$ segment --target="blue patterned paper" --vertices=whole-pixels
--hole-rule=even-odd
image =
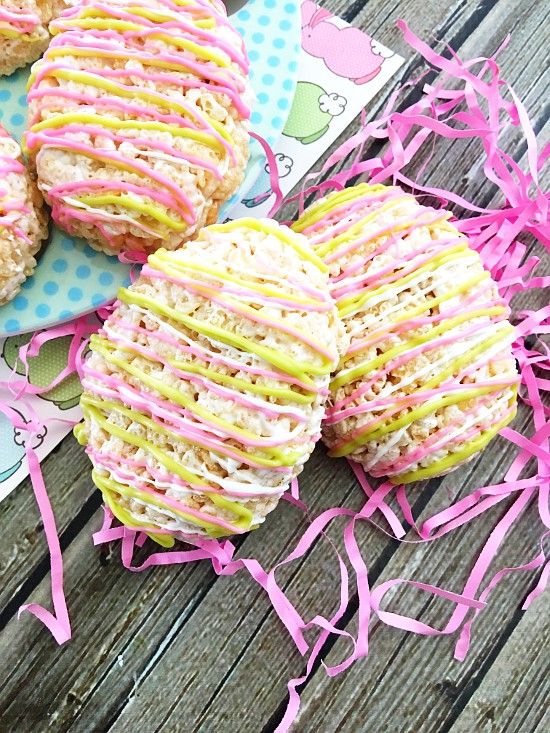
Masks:
[[[54,227],[51,233],[51,240],[41,255],[34,275],[25,282],[19,295],[10,303],[0,308],[0,337],[42,328],[65,321],[95,309],[114,298],[119,288],[128,283],[128,267],[119,263],[116,258],[101,254],[90,248],[81,240],[76,240]],[[296,82],[297,61],[300,47],[300,2],[286,2],[279,0],[251,0],[231,19],[245,40],[251,63],[251,81],[256,94],[256,102],[251,121],[255,131],[273,145],[282,131],[291,106]],[[25,88],[29,71],[25,68],[9,77],[0,78],[0,121],[13,136],[20,140],[25,128],[27,106]],[[227,215],[233,202],[240,200],[250,188],[261,169],[264,159],[259,146],[254,146],[246,177],[240,191],[221,211],[220,220]]]

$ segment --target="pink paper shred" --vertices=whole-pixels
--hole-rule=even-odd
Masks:
[[[266,592],[273,607],[305,661],[304,674],[288,682],[289,702],[277,732],[287,731],[298,713],[300,702],[298,688],[311,674],[330,636],[345,636],[352,646],[349,656],[337,666],[323,668],[330,677],[339,674],[369,652],[368,631],[372,615],[388,626],[426,636],[455,635],[455,659],[462,660],[467,656],[473,624],[486,606],[496,585],[511,573],[541,570],[522,607],[526,609],[545,589],[550,570],[542,545],[550,530],[550,421],[541,396],[550,389],[550,350],[539,337],[550,332],[550,305],[537,311],[516,312],[517,336],[513,347],[522,375],[521,398],[532,414],[529,435],[521,435],[510,426],[500,433],[510,444],[511,461],[499,483],[478,488],[417,526],[405,489],[386,482],[374,489],[360,466],[350,464],[367,499],[359,512],[337,505],[312,518],[299,494],[297,481],[284,498],[306,514],[307,526],[293,551],[268,572],[253,558],[234,559],[235,547],[231,541],[199,540],[189,544],[194,549],[154,552],[140,565],[133,565],[134,549],[143,545],[147,537],[141,530],[113,525],[114,517],[107,508],[102,528],[94,534],[94,545],[120,540],[123,565],[135,573],[154,566],[209,560],[217,575],[232,575],[244,569]],[[550,194],[541,190],[538,175],[550,152],[550,146],[540,152],[524,105],[500,73],[496,58],[507,42],[492,57],[462,61],[450,49],[450,58],[444,58],[413,34],[404,21],[397,22],[407,43],[441,74],[438,84],[424,85],[420,100],[403,110],[396,110],[401,93],[415,84],[411,81],[393,94],[382,117],[367,123],[364,114],[360,131],[333,152],[322,169],[306,178],[317,182],[299,194],[301,208],[306,196],[342,188],[358,174],[374,183],[392,181],[436,198],[444,206],[450,202],[462,209],[463,215],[455,222],[481,256],[507,301],[521,291],[550,286],[550,276],[534,276],[539,261],[518,238],[523,232],[533,235],[546,249],[550,248],[548,209]],[[355,536],[356,525],[365,520],[398,541],[422,543],[436,541],[502,502],[508,507],[491,532],[460,593],[427,583],[395,577],[370,589],[368,567]],[[404,172],[409,162],[420,160],[423,175],[429,167],[430,153],[438,139],[477,139],[483,148],[483,171],[487,181],[500,189],[500,204],[494,209],[478,207],[458,194],[412,181]],[[304,557],[321,536],[328,541],[336,555],[340,571],[340,605],[330,619],[318,614],[308,621],[302,617],[276,580],[277,569]],[[53,613],[35,604],[24,606],[48,627],[59,644],[71,638],[70,623],[63,591],[62,557],[53,514],[35,452],[27,447],[30,473],[51,556]],[[532,502],[537,506],[541,524],[540,552],[519,566],[500,569],[491,579],[486,576],[512,526]],[[389,590],[403,583],[450,602],[452,611],[444,628],[435,628],[419,620],[385,609],[384,598]],[[91,328],[86,318],[36,335],[20,354],[24,364],[47,339],[73,334],[68,366],[54,383],[76,370]],[[354,572],[358,622],[356,636],[339,627],[350,601],[348,566],[324,532],[336,518],[344,518],[343,542],[347,559]],[[523,170],[499,145],[504,130],[511,125],[521,128],[527,149],[527,170]],[[16,412],[0,404],[0,408],[17,426],[36,433],[44,426],[30,408],[31,422],[24,425]],[[44,391],[32,387],[16,376],[7,386],[19,399]],[[381,156],[362,161],[364,146],[373,139],[386,143]],[[331,169],[353,155],[352,165],[330,176]],[[402,518],[385,502],[390,493],[396,498]],[[303,634],[314,627],[320,631],[312,644]],[[405,539],[405,524],[409,524],[417,539]],[[107,317],[108,307],[97,314]]]

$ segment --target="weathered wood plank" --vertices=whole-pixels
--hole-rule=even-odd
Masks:
[[[213,614],[221,618],[242,619],[246,639],[252,634],[270,606],[257,585],[245,574],[216,581],[214,574],[204,562],[180,568],[158,568],[149,572],[133,574],[122,568],[117,552],[108,562],[101,562],[100,553],[91,547],[91,535],[101,522],[97,514],[65,551],[66,591],[74,627],[74,640],[58,649],[47,631],[29,616],[11,620],[0,638],[0,656],[3,661],[0,688],[0,718],[10,724],[10,730],[29,730],[53,714],[57,731],[103,729],[132,695],[135,680],[145,681],[156,674],[157,654],[162,660],[170,653],[170,638],[177,629],[176,640],[189,639],[188,631],[181,633],[181,626],[193,628],[199,642],[196,657],[186,648],[178,653],[175,664],[179,673],[188,673],[192,685],[207,654],[218,655],[218,663],[225,653],[231,660],[239,653],[243,639],[235,632],[228,635],[228,623],[219,623],[216,638],[210,641],[208,627],[190,626],[190,621],[212,584],[221,586]],[[240,554],[256,556],[267,568],[277,562],[304,531],[300,513],[284,501],[262,530],[245,537]],[[309,479],[303,485],[304,496],[315,514],[338,501],[338,491],[346,498],[357,493],[351,473],[342,478],[339,464],[327,462],[320,450],[312,460],[308,473]],[[49,580],[47,576],[33,593],[33,600],[49,605]],[[174,678],[172,673],[165,688],[172,695]],[[151,726],[158,715],[158,708],[151,708]],[[277,537],[273,543],[265,540],[271,536]],[[200,702],[202,696],[189,693]]]
[[[24,584],[37,575],[36,583],[48,571],[47,558],[47,548],[42,525],[29,478],[0,504],[0,523],[2,527],[2,542],[0,546],[0,564],[2,581],[0,585],[0,618],[17,610],[11,602]],[[74,524],[75,516],[94,492],[89,470],[89,460],[71,435],[41,464],[46,484],[50,489],[59,531],[64,534],[71,524],[76,532],[81,525]]]
[[[533,574],[514,574],[496,588],[490,598],[491,607],[479,616],[474,625],[471,653],[462,664],[452,659],[455,638],[424,638],[393,629],[373,621],[370,632],[370,655],[336,680],[328,680],[320,669],[302,695],[303,704],[295,729],[307,733],[321,729],[349,731],[372,728],[405,732],[420,730],[424,733],[446,730],[486,671],[487,667],[521,617],[521,613],[513,613],[533,584]],[[419,549],[405,546],[396,553],[380,577],[379,582],[398,577],[430,582],[450,590],[460,591],[481,538],[481,530],[487,534],[500,512],[494,512],[466,530],[460,530],[441,543]],[[384,608],[416,618],[442,629],[453,611],[450,603],[428,600],[426,595],[402,586],[384,602]],[[536,542],[530,531],[536,520],[536,512],[532,507],[510,535],[499,556],[498,566],[492,568],[493,572],[504,565],[511,566],[537,553]],[[333,665],[342,658],[342,647],[337,644],[324,661]],[[542,694],[548,693],[548,681],[541,680]]]
[[[452,727],[449,733],[492,733],[498,730],[504,730],[508,733],[520,733],[524,731],[546,731],[550,729],[550,709],[548,703],[548,678],[550,674],[550,659],[548,653],[550,646],[550,609],[547,598],[542,597],[535,602],[516,628],[479,687],[474,693]]]
[[[216,730],[223,726],[242,724],[245,729],[256,729],[260,722],[267,723],[271,711],[275,713],[285,696],[285,681],[302,673],[304,664],[288,638],[275,630],[276,616],[271,610],[248,645],[235,659],[230,672],[199,719],[189,718],[188,696],[180,694],[164,729],[169,730],[183,718],[207,731]],[[305,618],[310,618],[315,611],[327,615],[338,606],[339,586],[332,573],[327,573],[327,546],[319,543],[304,563],[298,563],[291,577],[282,585]],[[429,500],[428,506],[421,516],[426,517],[447,505],[464,484],[472,486],[474,472],[479,483],[497,480],[498,468],[494,462],[503,459],[505,447],[501,445],[501,450],[492,456],[486,455],[479,464],[468,468],[462,477],[447,477]],[[396,542],[380,542],[381,533],[365,525],[357,533],[362,553],[369,565],[371,582],[375,581],[389,557],[399,557],[405,549]],[[138,708],[131,707],[122,714],[114,729],[122,731],[128,725],[137,721],[139,714],[144,714],[160,675],[169,675],[177,655],[195,644],[186,627],[174,648],[174,652],[159,664],[157,677],[145,684]],[[435,548],[424,548],[423,554],[415,546],[406,546],[413,559],[423,557],[426,564],[422,579],[432,582],[437,578],[442,584],[453,583],[452,569],[449,565],[449,544],[438,547],[440,568],[430,558]],[[227,618],[218,620],[204,600],[195,622],[200,626],[223,623],[227,634],[235,633],[233,625],[227,626]],[[466,552],[481,542],[488,525],[481,523],[462,536],[462,550]],[[327,534],[340,550],[343,522],[339,521],[328,530]],[[343,641],[329,660],[332,664],[339,662],[350,651],[347,643]],[[240,704],[244,685],[255,706],[243,708]],[[321,727],[326,724],[321,715],[310,730],[337,730],[331,726]],[[358,663],[354,686],[366,675],[365,663]],[[322,698],[326,700],[337,680],[330,680],[323,687]],[[419,562],[405,577],[419,577]],[[214,586],[208,595],[220,595],[220,587]],[[389,659],[382,648],[379,652],[381,659]],[[212,675],[209,669],[203,672],[209,682]],[[416,494],[421,502],[426,498]],[[314,688],[321,683],[315,679]],[[335,710],[339,700],[335,697]],[[296,729],[302,731],[301,723]]]
[[[288,641],[286,634],[263,593],[250,587],[250,579],[242,575],[221,579],[209,590],[195,614],[168,647],[152,673],[137,689],[135,697],[122,708],[111,730],[126,731],[142,724],[148,729],[154,725],[157,718],[150,703],[152,695],[165,688],[170,688],[170,708],[166,712],[163,730],[216,730],[226,728],[244,730],[259,730],[271,714],[272,690],[275,681],[282,691],[286,664],[293,659],[295,669],[300,667],[300,657]],[[290,596],[307,618],[322,606],[327,615],[336,611],[339,582],[337,563],[325,546],[315,549],[310,560],[315,569],[307,588],[291,589]],[[251,535],[241,549],[249,556],[260,558],[265,568],[265,537]],[[274,518],[272,525],[279,557],[284,556],[297,540],[297,535],[283,546],[279,544],[281,527]],[[379,555],[387,542],[381,534],[372,534],[370,549],[374,555]],[[286,588],[299,568],[290,567],[278,575],[279,582]],[[347,504],[359,508],[360,497],[354,488],[352,493],[343,497]],[[212,720],[211,710],[221,699],[224,703],[220,717]],[[235,680],[235,666],[239,669],[236,691],[231,688]],[[304,498],[308,496],[309,479],[304,486]],[[196,689],[201,689],[204,693],[197,696]],[[246,608],[242,608],[243,598],[247,601]],[[254,703],[243,705],[243,699]]]

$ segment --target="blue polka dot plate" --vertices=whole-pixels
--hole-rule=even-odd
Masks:
[[[81,240],[75,240],[53,226],[49,242],[40,254],[34,275],[25,282],[20,292],[12,302],[0,307],[0,337],[36,330],[66,321],[96,309],[114,298],[119,288],[129,283],[129,268],[114,258],[98,253]],[[249,0],[245,3],[228,0],[227,4],[230,14],[235,6],[240,7],[232,16],[232,21],[245,40],[251,63],[251,80],[257,99],[251,120],[253,129],[273,146],[282,131],[290,109],[296,82],[297,62],[300,46],[300,0]],[[23,69],[9,77],[0,78],[0,121],[13,136],[20,140],[24,131],[27,105],[25,89],[29,70]],[[264,157],[259,145],[253,143],[251,157],[244,182],[239,191],[220,213],[220,221],[231,215],[231,206],[242,199],[250,189],[262,168]]]

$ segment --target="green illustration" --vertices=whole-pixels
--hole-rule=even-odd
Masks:
[[[71,336],[63,336],[46,342],[41,347],[38,356],[28,358],[29,372],[29,382],[36,387],[45,387],[55,379],[67,365]],[[52,402],[61,410],[68,410],[78,404],[82,388],[77,374],[72,374],[66,378],[58,385],[39,396],[43,399]],[[25,368],[19,357],[19,349],[30,341],[32,334],[24,334],[7,338],[4,344],[2,356],[10,369],[16,369],[17,374],[25,375]]]
[[[32,440],[32,447],[36,449],[41,446],[47,433],[47,429],[45,425],[40,431],[31,436],[23,429],[14,427],[6,415],[0,411],[0,483],[8,480],[14,474],[18,471],[22,464],[25,456],[25,447],[28,440]],[[29,422],[25,416],[13,407],[12,408],[21,418],[24,423]]]
[[[332,119],[345,111],[347,100],[336,93],[329,94],[320,86],[311,82],[299,81],[297,87],[291,111],[283,132],[287,136],[293,138],[304,144],[311,144],[323,137],[329,129]]]

